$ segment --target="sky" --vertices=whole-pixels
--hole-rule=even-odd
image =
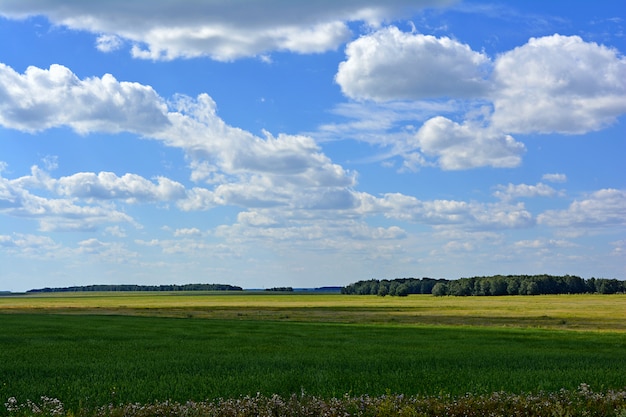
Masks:
[[[365,0],[289,2],[274,0],[150,1],[0,0],[0,290],[19,292],[36,288],[99,284],[147,284],[224,283],[248,288],[341,286],[360,280],[405,277],[455,278],[500,274],[569,274],[583,277],[626,278],[626,11],[620,1]]]

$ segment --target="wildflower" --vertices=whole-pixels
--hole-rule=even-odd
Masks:
[[[14,397],[10,397],[4,405],[8,412],[15,412],[19,411],[19,405],[17,399]]]

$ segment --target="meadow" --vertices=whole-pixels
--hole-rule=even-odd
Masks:
[[[601,392],[626,389],[626,295],[580,295],[576,296],[452,297],[411,296],[402,298],[306,294],[217,294],[82,293],[78,294],[46,294],[0,297],[0,400],[6,400],[7,414],[13,405],[44,397],[57,399],[75,414],[91,412],[108,405],[202,402],[242,398],[291,398],[295,395],[327,401],[339,398],[384,398],[391,395],[460,398],[504,392],[508,394],[578,392],[582,386]],[[27,415],[15,405],[13,415]]]
[[[413,324],[565,329],[574,330],[626,331],[626,296],[622,294],[612,295],[558,295],[479,297],[433,297],[429,295],[412,295],[408,297],[386,297],[331,294],[246,292],[178,292],[166,293],[132,292],[86,293],[47,293],[0,297],[0,313],[23,312],[60,313],[64,314],[129,315],[221,319],[326,322],[357,324]]]

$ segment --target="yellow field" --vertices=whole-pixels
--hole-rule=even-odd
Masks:
[[[613,331],[626,332],[626,295],[576,295],[477,297],[435,297],[428,295],[412,295],[408,297],[388,297],[322,294],[212,293],[187,292],[183,293],[118,293],[58,293],[0,296],[0,312],[32,312],[92,314],[109,314],[244,319],[338,322],[353,323],[396,323],[400,324],[532,327],[559,329]]]

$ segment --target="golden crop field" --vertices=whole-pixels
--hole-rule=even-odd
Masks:
[[[388,297],[327,294],[293,293],[287,294],[239,292],[233,293],[215,293],[182,292],[170,293],[124,292],[104,293],[54,293],[15,295],[0,297],[0,312],[40,312],[72,314],[107,314],[234,319],[249,319],[359,323],[386,323],[430,325],[452,325],[543,328],[626,332],[626,295],[563,295],[480,297],[436,297],[429,295],[411,295],[407,297]]]

